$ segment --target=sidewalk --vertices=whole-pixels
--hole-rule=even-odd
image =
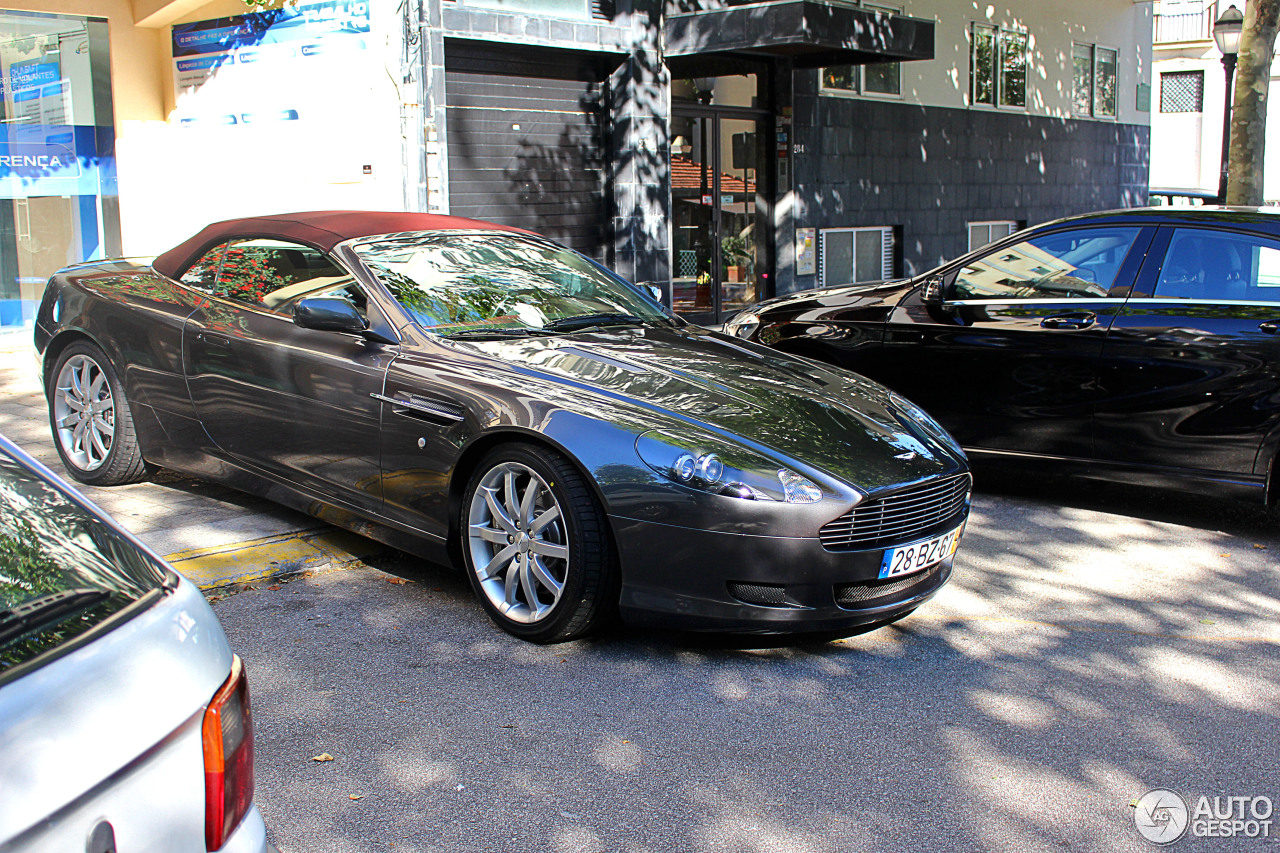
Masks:
[[[165,470],[148,482],[105,488],[77,484],[66,473],[54,446],[29,331],[0,333],[0,432],[74,485],[182,573],[203,588],[214,588],[282,573],[325,566],[341,567],[384,548],[376,542],[337,529],[264,499]]]

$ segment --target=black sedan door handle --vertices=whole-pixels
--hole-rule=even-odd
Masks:
[[[1261,331],[1268,334],[1280,334],[1280,320],[1275,320],[1271,321],[1267,321],[1260,324],[1259,329]]]
[[[1076,330],[1090,328],[1096,321],[1096,315],[1092,313],[1079,313],[1058,316],[1046,317],[1041,320],[1040,326],[1047,329],[1059,329]]]

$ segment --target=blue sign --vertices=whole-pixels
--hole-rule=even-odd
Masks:
[[[225,64],[234,64],[236,58],[229,56],[215,56],[178,60],[176,64],[178,71],[185,71],[198,70],[218,67]]]
[[[21,90],[59,83],[61,79],[59,63],[35,60],[24,63],[16,63],[10,66],[9,72],[10,84],[14,90]]]
[[[100,184],[100,169],[114,173],[113,134],[110,129],[91,126],[6,125],[0,133],[0,198],[21,198],[44,195],[80,195],[95,196],[102,192]]]
[[[369,0],[324,0],[273,10],[172,26],[173,53],[175,58],[233,51],[237,49],[298,40],[311,40],[327,35],[369,33]]]

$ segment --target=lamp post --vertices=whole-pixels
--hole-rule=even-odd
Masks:
[[[1220,178],[1218,197],[1219,204],[1225,204],[1228,180],[1228,161],[1230,137],[1230,124],[1233,96],[1232,86],[1243,25],[1244,16],[1234,5],[1230,5],[1220,16],[1214,24],[1213,31],[1214,40],[1221,54],[1225,73],[1225,93]]]

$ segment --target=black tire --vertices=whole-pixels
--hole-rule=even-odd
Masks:
[[[87,341],[77,341],[67,346],[59,355],[49,375],[46,390],[50,424],[55,446],[66,470],[75,479],[88,485],[111,486],[135,482],[146,478],[149,468],[144,459],[138,442],[130,405],[114,368],[99,347]],[[72,424],[66,415],[83,410],[86,398],[95,406],[103,405],[102,411],[94,410],[86,423],[84,417]],[[69,380],[72,374],[87,377],[89,388],[77,389]],[[109,424],[111,434],[108,440],[101,438]],[[92,440],[95,433],[100,441]]]
[[[615,609],[620,575],[604,511],[581,473],[559,453],[527,443],[511,443],[492,449],[481,460],[467,486],[460,513],[459,528],[466,576],[486,612],[503,630],[523,640],[543,644],[578,639],[604,626]],[[512,514],[508,492],[518,495],[519,505]],[[561,584],[558,592],[538,578]],[[501,512],[501,519],[493,510],[495,502]]]

